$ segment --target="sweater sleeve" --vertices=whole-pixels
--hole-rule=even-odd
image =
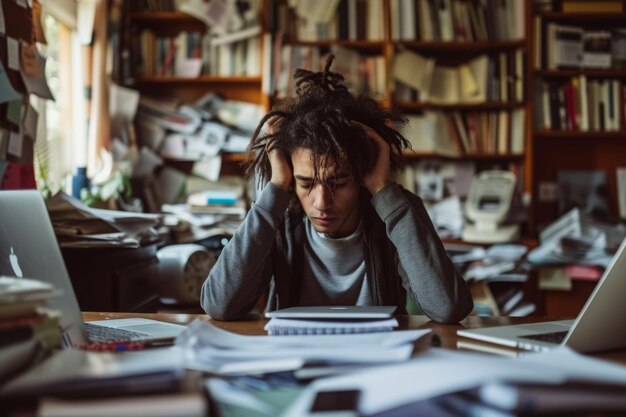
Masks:
[[[222,252],[201,289],[201,305],[208,315],[217,320],[234,320],[245,316],[253,307],[269,284],[272,273],[272,250],[277,231],[282,221],[290,199],[289,194],[270,182],[262,191],[257,201],[251,208],[242,224]]]
[[[404,190],[398,184],[392,183],[382,189],[372,197],[372,203],[377,213],[384,222],[387,234],[397,250],[399,263],[398,268],[405,288],[418,303],[425,314],[434,321],[445,323],[455,323],[466,317],[473,309],[473,301],[466,283],[460,274],[456,271],[443,246],[420,198]]]

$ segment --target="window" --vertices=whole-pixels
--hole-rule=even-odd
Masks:
[[[71,31],[51,15],[46,15],[43,22],[48,45],[40,44],[38,46],[46,57],[46,78],[55,100],[45,100],[31,95],[31,103],[39,115],[37,138],[34,148],[35,175],[39,189],[47,193],[55,193],[63,187],[65,175],[70,172],[72,165],[71,126],[72,115],[71,78],[71,71],[65,69],[71,68]]]

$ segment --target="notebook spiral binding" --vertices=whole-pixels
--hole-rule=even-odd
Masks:
[[[268,329],[268,335],[284,336],[297,335],[327,335],[350,334],[356,334],[393,331],[393,327],[389,326],[363,328],[347,327],[328,327],[308,328],[304,328],[284,326],[273,326]]]

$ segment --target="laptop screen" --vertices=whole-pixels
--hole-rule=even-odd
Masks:
[[[0,261],[0,275],[15,276],[40,280],[51,284],[56,288],[62,291],[62,295],[48,300],[48,306],[61,312],[61,325],[64,330],[64,342],[65,346],[83,343],[87,340],[84,334],[79,306],[77,301],[41,194],[36,190],[22,190],[18,191],[0,191]]]

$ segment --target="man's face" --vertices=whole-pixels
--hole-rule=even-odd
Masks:
[[[306,214],[318,232],[325,233],[332,237],[337,238],[349,235],[355,231],[360,219],[359,195],[360,189],[359,183],[353,179],[350,170],[324,158],[319,158],[319,173],[320,181],[314,182],[314,166],[313,155],[310,149],[299,147],[291,155],[296,194]]]

